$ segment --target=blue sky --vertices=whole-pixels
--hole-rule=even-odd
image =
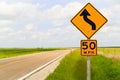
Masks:
[[[75,14],[82,9],[82,7],[89,2],[93,4],[108,20],[108,22],[91,38],[98,40],[98,46],[120,46],[120,26],[119,28],[120,22],[119,24],[120,18],[120,1],[118,0],[112,1],[114,0],[0,0],[0,47],[79,47],[81,38],[82,39],[86,39],[86,37],[79,31],[75,28],[70,21]]]

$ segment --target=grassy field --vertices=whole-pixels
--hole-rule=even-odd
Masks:
[[[45,79],[47,80],[86,80],[86,57],[80,56],[80,52],[81,51],[77,50],[75,51],[71,54],[67,55],[61,62],[59,66],[55,69],[56,70]],[[120,62],[116,61],[117,60],[107,58],[103,56],[97,55],[99,56],[95,56],[91,57],[91,80],[120,80]]]
[[[111,59],[101,56],[95,56],[97,57],[92,57],[91,60],[91,77],[92,79],[90,80],[120,80],[120,62],[119,62],[115,60]]]
[[[5,58],[17,56],[28,54],[31,54],[35,52],[48,51],[60,49],[61,48],[0,48],[0,59],[3,58]]]
[[[108,54],[120,54],[120,48],[98,48],[98,51]]]

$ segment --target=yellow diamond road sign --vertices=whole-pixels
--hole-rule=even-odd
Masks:
[[[96,8],[92,6],[93,5],[89,3],[85,5],[86,6],[81,9],[83,10],[81,10],[73,17],[71,21],[78,29],[79,30],[89,39],[104,25],[107,21],[107,20]]]

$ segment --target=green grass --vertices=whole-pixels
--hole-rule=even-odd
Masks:
[[[120,54],[120,48],[98,48],[98,51],[108,54],[111,54],[109,53],[114,54]]]
[[[56,70],[45,79],[47,80],[86,80],[86,57],[82,57],[80,56],[80,52],[79,50],[75,50],[74,52],[68,55],[61,61],[59,66],[55,69]],[[120,80],[120,62],[116,61],[118,60],[111,59],[98,55],[99,56],[95,56],[91,57],[91,80]]]
[[[115,60],[111,59],[101,56],[94,56],[96,57],[92,57],[91,60],[91,72],[92,76],[91,77],[92,79],[90,80],[120,80],[120,62],[119,62]]]
[[[54,72],[55,73],[50,74],[47,78],[46,80],[86,80],[86,58],[85,57],[81,57],[80,54],[79,50],[77,50],[72,53],[66,56],[60,63],[60,64]]]
[[[61,48],[0,48],[0,59],[3,58],[7,58],[17,56],[28,54],[31,54],[35,52],[48,51],[60,49]]]

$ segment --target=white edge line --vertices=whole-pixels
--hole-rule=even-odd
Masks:
[[[50,64],[62,57],[64,55],[60,55],[62,56],[59,56],[56,58],[43,65],[29,73],[22,77],[16,80],[24,80],[29,77],[33,74],[41,70]]]

